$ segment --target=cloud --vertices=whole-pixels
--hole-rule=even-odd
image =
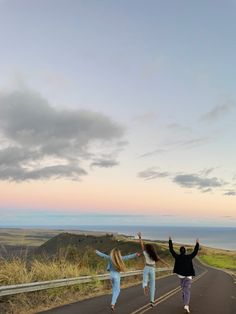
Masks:
[[[180,175],[176,175],[173,179],[173,181],[182,187],[189,188],[196,188],[203,191],[203,192],[207,192],[211,191],[212,188],[215,188],[222,187],[224,184],[225,183],[215,177],[211,178],[200,176],[196,174],[178,174]]]
[[[161,149],[157,149],[143,154],[139,156],[140,158],[147,157],[158,154],[161,154],[167,152],[168,150],[163,149],[159,148]]]
[[[209,122],[213,122],[219,119],[223,116],[227,115],[232,109],[234,105],[231,103],[225,103],[227,104],[218,105],[216,106],[206,113],[201,117],[203,121],[204,120]]]
[[[153,167],[147,169],[143,171],[138,172],[137,176],[147,181],[157,179],[164,178],[168,177],[172,182],[178,185],[183,188],[189,188],[196,189],[203,193],[207,193],[212,192],[216,189],[224,189],[230,184],[224,180],[214,177],[208,177],[209,174],[212,173],[215,168],[207,168],[202,170],[197,174],[185,173],[187,174],[172,173],[158,170],[158,168]],[[232,196],[236,195],[235,190],[231,189],[225,192],[224,195]]]
[[[90,161],[101,167],[117,165],[117,162],[113,160],[105,160],[101,159],[105,152],[107,156],[116,155],[123,148],[125,143],[122,139],[124,132],[124,128],[116,123],[110,118],[103,114],[86,110],[58,110],[50,105],[47,101],[38,94],[27,90],[8,93],[0,93],[0,180],[7,180],[20,181],[32,179],[32,180],[64,177],[74,179],[78,179],[88,172],[80,165],[85,161]]]
[[[119,164],[116,160],[102,159],[97,159],[93,161],[90,166],[93,167],[109,168],[115,166]]]
[[[175,143],[178,146],[180,146],[191,149],[192,148],[197,147],[201,145],[206,144],[209,140],[209,138],[207,137],[202,137],[200,138],[195,138],[187,140],[182,140]]]
[[[232,190],[229,190],[225,192],[224,195],[229,196],[236,196],[236,191]]]
[[[152,151],[148,152],[145,153],[139,156],[141,158],[145,157],[149,157],[158,154],[167,153],[174,150],[181,148],[182,149],[191,149],[205,144],[209,142],[210,138],[206,137],[198,137],[200,138],[196,138],[184,139],[167,141],[162,145],[160,145],[160,147]]]
[[[216,169],[214,168],[205,168],[207,169],[203,169],[200,173],[205,176],[209,175],[211,173]]]
[[[142,178],[146,180],[152,180],[158,178],[162,178],[170,176],[168,172],[164,172],[156,171],[155,168],[149,168],[149,169],[142,171],[138,173],[138,177]]]

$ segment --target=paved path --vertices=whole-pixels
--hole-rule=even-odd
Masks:
[[[190,307],[193,314],[236,314],[236,282],[231,276],[221,271],[196,265],[196,271],[197,277],[193,280]],[[155,307],[151,310],[148,304],[149,299],[143,295],[141,285],[128,288],[122,290],[118,301],[115,314],[139,314],[143,313],[174,314],[182,314],[184,313],[181,301],[181,293],[179,287],[179,281],[176,275],[171,275],[157,280],[156,285],[157,289]],[[78,302],[40,313],[49,314],[111,314],[109,306],[111,298],[110,294]]]

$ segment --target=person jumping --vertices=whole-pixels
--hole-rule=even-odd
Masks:
[[[174,268],[173,272],[177,274],[180,279],[180,283],[182,291],[183,305],[184,303],[184,309],[186,313],[190,313],[189,305],[190,301],[190,292],[192,281],[192,277],[195,276],[195,272],[192,261],[195,256],[197,255],[199,248],[199,241],[197,238],[196,243],[194,250],[191,254],[186,254],[186,250],[184,246],[180,246],[180,254],[178,254],[174,251],[171,237],[169,237],[169,250],[175,260]]]
[[[138,257],[141,254],[137,253],[131,254],[130,255],[122,256],[119,249],[117,248],[113,248],[110,253],[110,255],[105,254],[97,250],[95,252],[97,255],[107,260],[108,262],[107,270],[110,272],[110,278],[112,285],[112,293],[111,310],[114,311],[116,302],[118,297],[120,293],[120,272],[125,270],[125,266],[123,261],[124,261]]]
[[[150,287],[150,306],[154,308],[155,288],[155,270],[156,262],[160,261],[164,264],[169,267],[169,265],[157,255],[156,251],[153,245],[148,243],[144,244],[143,240],[142,239],[141,233],[139,231],[138,236],[143,253],[145,260],[145,266],[143,272],[143,281],[142,285],[144,290],[144,294],[147,295],[148,293],[148,283]]]

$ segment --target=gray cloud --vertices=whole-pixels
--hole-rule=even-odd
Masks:
[[[47,166],[40,169],[30,170],[30,171],[25,169],[19,165],[0,169],[1,180],[7,180],[11,181],[12,180],[16,181],[33,180],[44,179],[48,179],[52,177],[56,179],[61,178],[69,178],[74,180],[78,180],[80,176],[88,174],[85,170],[81,168],[77,165],[67,164],[69,165],[63,165]]]
[[[233,106],[233,104],[231,103],[227,103],[225,104],[224,104],[216,106],[211,110],[206,113],[207,114],[202,115],[202,120],[213,122],[213,121],[217,120],[223,116],[227,115],[232,110]]]
[[[236,196],[236,191],[234,190],[229,190],[225,192],[224,195],[229,196]]]
[[[205,168],[207,169],[203,169],[200,173],[205,176],[209,175],[211,173],[216,169],[214,168]]]
[[[145,153],[139,156],[140,158],[147,157],[158,154],[161,154],[166,152],[169,150],[163,149],[158,149],[154,150],[150,152]]]
[[[18,91],[9,93],[0,93],[0,180],[8,180],[19,181],[33,179],[32,180],[64,177],[74,179],[86,174],[86,170],[81,167],[81,162],[90,160],[99,167],[112,166],[118,164],[114,159],[106,160],[100,159],[104,152],[108,155],[117,154],[123,147],[125,142],[121,140],[124,134],[124,128],[119,125],[106,116],[100,113],[83,110],[58,110],[53,107],[43,98],[40,95],[30,91]]]
[[[191,188],[196,188],[202,190],[203,192],[207,192],[211,191],[212,188],[215,188],[222,187],[225,183],[214,177],[212,178],[203,177],[196,174],[178,174],[180,175],[176,175],[173,179],[173,181],[182,187]]]
[[[93,161],[90,166],[93,167],[109,168],[115,166],[119,164],[116,160],[106,159],[97,159]]]
[[[155,168],[149,168],[149,169],[142,171],[138,173],[138,177],[142,178],[146,180],[152,180],[158,178],[163,178],[169,176],[169,173],[167,172],[163,172],[155,170]]]
[[[197,174],[169,173],[171,172],[161,171],[154,167],[152,167],[138,173],[137,176],[145,180],[153,180],[159,178],[164,178],[168,177],[171,181],[183,188],[188,188],[197,189],[203,193],[213,192],[213,190],[218,189],[224,189],[230,184],[216,177],[208,177],[209,174],[212,173],[215,168],[207,168],[201,171]],[[236,195],[236,191],[232,189],[228,189],[224,194],[230,196]]]

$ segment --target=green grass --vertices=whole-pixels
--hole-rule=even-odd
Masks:
[[[232,270],[236,271],[236,258],[235,254],[229,255],[231,254],[224,254],[218,253],[220,254],[215,253],[217,254],[207,255],[201,255],[200,258],[203,262],[211,266],[212,266],[224,269]]]

